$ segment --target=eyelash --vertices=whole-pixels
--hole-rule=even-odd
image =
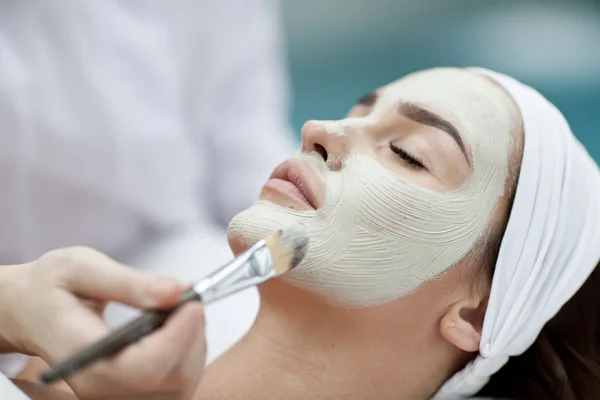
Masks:
[[[389,145],[391,151],[393,152],[406,162],[410,166],[419,169],[425,169],[422,159],[415,155],[408,152],[404,149],[398,146],[394,142],[390,142]]]

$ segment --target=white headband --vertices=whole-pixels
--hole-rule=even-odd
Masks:
[[[537,91],[507,76],[480,68],[472,68],[474,72],[490,77],[504,88],[515,101],[521,113],[524,125],[524,145],[521,169],[513,206],[500,249],[491,288],[490,297],[484,319],[479,354],[476,359],[448,380],[433,399],[456,399],[470,397],[483,388],[491,376],[502,368],[510,357],[522,354],[533,344],[543,327],[580,288],[600,260],[600,172],[597,165],[573,134],[562,114]]]

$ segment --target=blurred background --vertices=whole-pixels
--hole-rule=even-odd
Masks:
[[[557,1],[553,0],[480,1],[474,0],[281,0],[281,10],[287,43],[288,58],[293,90],[293,104],[292,123],[297,135],[306,119],[332,119],[342,117],[356,99],[366,92],[416,70],[437,66],[481,66],[507,73],[533,86],[553,102],[566,116],[576,134],[596,159],[600,160],[600,14],[600,1],[590,0]]]

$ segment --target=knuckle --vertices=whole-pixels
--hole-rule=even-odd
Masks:
[[[99,254],[98,252],[90,248],[82,246],[78,246],[76,247],[70,247],[57,250],[58,254],[53,257],[54,266],[61,274],[68,276],[77,275],[81,268],[92,264],[90,261],[98,258]]]
[[[64,250],[68,251],[68,256],[71,261],[75,263],[82,263],[90,259],[93,259],[98,257],[100,253],[93,249],[88,247],[82,246],[76,246],[74,247],[70,247]]]
[[[70,247],[51,251],[45,254],[36,262],[37,266],[33,269],[44,276],[46,282],[57,284],[68,282],[79,279],[85,267],[89,265],[89,257],[95,252],[91,249],[76,247]]]
[[[69,275],[72,271],[70,255],[68,249],[57,249],[46,253],[37,261],[44,266],[43,271],[51,277],[61,279]]]
[[[90,248],[84,247],[68,247],[46,252],[40,259],[56,268],[70,268],[81,264],[91,257],[96,257],[96,251]]]
[[[66,249],[56,249],[47,252],[40,257],[39,261],[40,261],[52,264],[60,263],[65,257]]]

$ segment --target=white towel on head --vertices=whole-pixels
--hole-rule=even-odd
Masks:
[[[508,225],[502,241],[493,279],[490,297],[484,320],[479,354],[476,359],[448,380],[433,399],[458,399],[472,396],[485,386],[491,376],[502,368],[511,356],[520,355],[532,345],[543,327],[580,288],[600,260],[600,169],[573,134],[562,114],[537,91],[507,76],[475,67],[472,71],[489,77],[500,84],[512,97],[520,110],[524,124],[524,147],[520,176]]]

